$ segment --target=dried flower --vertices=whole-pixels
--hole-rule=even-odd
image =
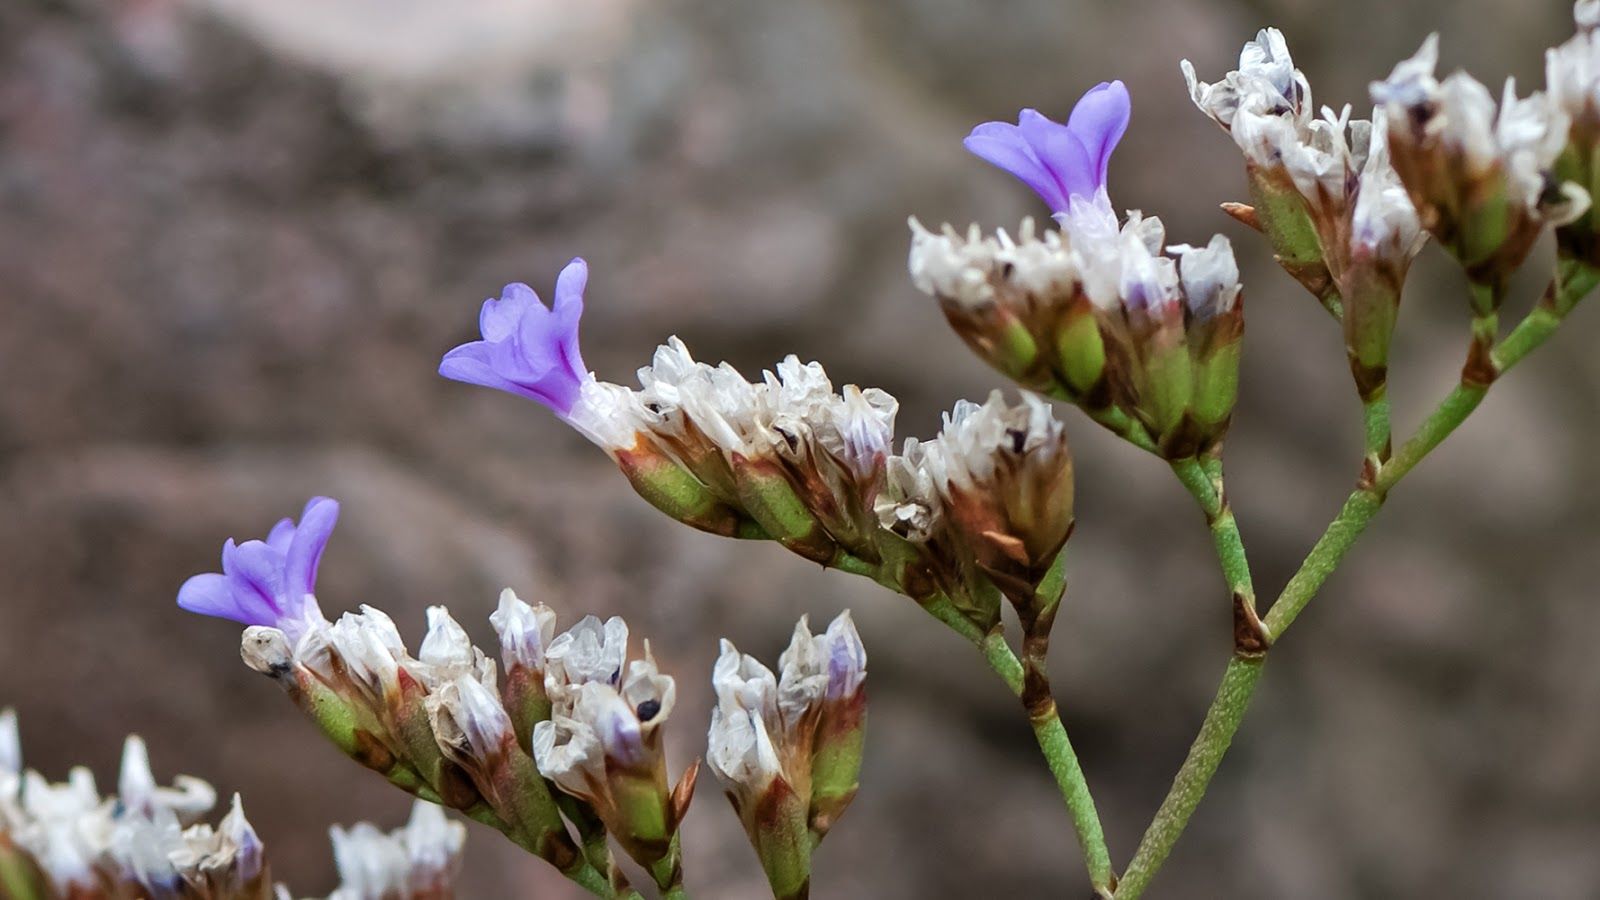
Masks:
[[[306,504],[299,523],[284,518],[274,526],[265,541],[252,540],[236,545],[232,538],[223,545],[221,573],[197,574],[186,581],[178,593],[178,604],[189,611],[233,620],[246,625],[270,626],[282,630],[294,640],[308,628],[324,621],[314,593],[318,565],[339,514],[339,503],[326,497],[314,497]]]
[[[1021,111],[1017,125],[993,121],[976,126],[963,143],[970,152],[1017,177],[1035,191],[1057,215],[1068,212],[1073,197],[1104,203],[1110,156],[1127,129],[1131,115],[1130,97],[1122,81],[1097,84],[1078,101],[1065,125],[1053,121],[1032,108]]]

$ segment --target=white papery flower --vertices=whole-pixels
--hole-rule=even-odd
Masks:
[[[591,681],[615,686],[620,682],[623,666],[627,656],[628,626],[619,616],[603,622],[593,615],[586,616],[567,631],[554,637],[546,652],[546,691],[557,704],[566,701],[572,688]]]
[[[1231,134],[1249,159],[1257,165],[1269,166],[1275,163],[1274,151],[1292,146],[1297,128],[1308,125],[1314,112],[1309,82],[1294,65],[1282,32],[1269,27],[1242,48],[1238,68],[1214,83],[1201,83],[1191,62],[1183,60],[1181,66],[1193,103]]]
[[[546,652],[553,640],[557,616],[555,612],[543,603],[533,606],[523,601],[508,587],[501,592],[497,609],[490,616],[490,620],[499,638],[502,650],[502,661],[507,671],[520,666],[541,673],[545,667]]]
[[[1527,209],[1537,209],[1545,187],[1546,174],[1566,145],[1572,116],[1548,95],[1537,93],[1525,99],[1517,98],[1514,80],[1508,80],[1499,107],[1489,89],[1465,72],[1454,72],[1441,82],[1434,77],[1438,59],[1438,34],[1433,34],[1413,57],[1399,63],[1388,80],[1372,84],[1372,98],[1386,110],[1391,121],[1405,134],[1421,122],[1422,133],[1410,139],[1437,143],[1448,153],[1466,162],[1466,177],[1482,177],[1495,170],[1502,171],[1513,198]]]

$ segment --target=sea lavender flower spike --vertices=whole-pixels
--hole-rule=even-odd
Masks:
[[[1131,114],[1130,96],[1122,81],[1098,84],[1080,99],[1064,126],[1033,109],[1023,109],[1016,125],[993,121],[976,126],[963,144],[972,153],[1014,175],[1038,193],[1056,215],[1070,211],[1072,197],[1095,200],[1104,196],[1110,157],[1127,128]]]
[[[338,517],[339,503],[327,497],[315,497],[308,501],[298,524],[286,517],[274,526],[265,541],[253,540],[238,544],[229,538],[222,551],[222,573],[195,574],[179,590],[177,605],[191,612],[228,619],[247,625],[269,626],[281,629],[296,639],[308,623],[323,620],[313,592],[318,565]]]
[[[571,414],[586,383],[593,381],[582,361],[578,343],[578,330],[588,272],[586,261],[575,257],[557,277],[553,307],[547,308],[533,289],[522,282],[506,285],[499,299],[485,300],[480,316],[481,340],[465,343],[449,351],[440,362],[439,374],[454,380],[497,389],[534,399],[565,418]]]

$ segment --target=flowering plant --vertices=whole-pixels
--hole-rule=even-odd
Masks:
[[[1545,91],[1522,98],[1509,82],[1501,100],[1463,71],[1438,79],[1436,37],[1371,88],[1371,115],[1318,107],[1280,32],[1267,28],[1243,48],[1238,68],[1209,83],[1183,62],[1190,97],[1242,150],[1250,197],[1223,210],[1265,238],[1279,264],[1335,320],[1364,415],[1355,489],[1272,603],[1262,604],[1226,488],[1224,454],[1238,394],[1245,313],[1239,269],[1228,237],[1170,246],[1161,219],[1115,208],[1107,182],[1112,154],[1131,122],[1132,99],[1121,81],[1091,88],[1061,124],[1034,110],[971,130],[966,149],[1026,183],[1049,207],[1048,226],[1027,219],[1014,233],[910,224],[909,275],[969,348],[1019,389],[953,405],[936,437],[895,441],[896,398],[878,388],[836,387],[821,365],[787,357],[757,379],[694,359],[684,342],[669,337],[631,387],[601,380],[585,366],[578,341],[589,268],[576,258],[557,277],[551,306],[523,283],[482,304],[479,338],[446,353],[439,374],[537,401],[607,454],[641,498],[680,523],[724,537],[773,542],[819,565],[868,578],[911,601],[974,647],[1018,701],[1064,801],[1096,897],[1129,900],[1144,895],[1200,803],[1256,691],[1269,656],[1403,479],[1469,417],[1498,379],[1547,340],[1600,280],[1600,154],[1600,0],[1579,0],[1576,37],[1548,53]],[[371,605],[329,620],[314,593],[319,562],[341,508],[320,496],[260,539],[223,545],[220,572],[192,576],[177,593],[182,609],[241,623],[244,663],[274,681],[340,751],[418,799],[411,824],[387,837],[367,824],[332,832],[345,898],[450,897],[464,831],[441,807],[487,825],[598,897],[689,896],[681,839],[703,762],[667,759],[665,740],[679,688],[622,619],[585,616],[558,633],[558,611],[504,590],[490,616],[499,651],[481,650],[444,605],[428,609],[426,633],[413,654],[393,620]],[[1131,445],[1164,461],[1197,504],[1215,544],[1232,638],[1220,684],[1191,749],[1137,847],[1118,864],[1057,705],[1048,669],[1053,623],[1065,597],[1074,517],[1074,459],[1051,399],[1070,404]],[[858,790],[867,723],[864,642],[847,612],[815,634],[803,617],[773,668],[724,641],[710,678],[715,699],[702,760],[728,797],[776,898],[809,896],[814,848],[837,826]],[[0,717],[0,888],[11,897],[282,897],[238,801],[215,828],[200,822],[216,793],[195,778],[156,788],[141,742],[130,737],[117,799],[101,798],[85,769],[58,786],[22,769],[14,717]],[[1431,238],[1467,276],[1466,341],[1459,381],[1407,438],[1395,440],[1387,389],[1399,305],[1414,261]],[[1509,330],[1499,321],[1515,275],[1543,234],[1554,233],[1556,268],[1538,305]]]

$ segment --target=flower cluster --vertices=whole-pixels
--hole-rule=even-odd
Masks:
[[[836,392],[823,367],[790,356],[753,383],[727,363],[716,366],[697,361],[675,337],[660,347],[633,389],[585,376],[575,403],[556,412],[609,453],[640,495],[679,521],[722,535],[773,539],[810,560],[867,574],[926,604],[951,603],[973,624],[986,631],[998,620],[997,592],[988,578],[1010,578],[1009,596],[1035,586],[1068,533],[1039,513],[1071,493],[1071,467],[1061,430],[1035,398],[1012,435],[1048,434],[1056,453],[1032,454],[1027,477],[970,482],[948,503],[963,513],[951,520],[1005,526],[971,538],[985,549],[985,566],[976,570],[943,541],[907,540],[914,533],[883,513],[898,403],[884,391],[848,385]],[[1232,408],[1241,321],[1232,252],[1221,238],[1204,251],[1176,248],[1186,262],[1159,255],[1160,222],[1136,219],[1120,232],[1110,209],[1081,201],[1062,216],[1069,230],[1082,234],[1083,253],[1072,257],[1056,231],[1037,241],[1026,230],[1021,245],[974,239],[969,247],[952,235],[913,247],[913,267],[920,283],[947,285],[940,295],[971,306],[998,293],[983,280],[1002,265],[996,254],[1017,257],[1016,277],[1043,303],[1089,314],[1089,335],[1074,318],[1060,341],[1041,335],[1053,347],[1074,339],[1073,372],[1084,371],[1083,355],[1098,354],[1102,362],[1088,379],[1094,397],[1110,397],[1151,429],[1169,453],[1192,453],[1219,440]],[[1015,437],[973,443],[965,452],[970,466],[987,473],[1011,467]],[[920,455],[894,457],[894,467],[920,466]],[[524,313],[542,321],[550,312],[535,304]]]
[[[711,678],[717,697],[708,737],[707,764],[723,783],[768,876],[775,898],[803,898],[809,885],[811,853],[853,798],[858,786],[866,715],[865,678],[866,654],[849,614],[844,612],[820,635],[812,635],[804,618],[797,624],[791,643],[779,658],[779,675],[725,640]]]
[[[92,773],[86,768],[72,768],[66,783],[52,784],[36,771],[22,771],[15,714],[0,712],[0,884],[10,896],[98,897],[102,896],[211,897],[233,900],[268,900],[275,896],[260,840],[245,818],[237,795],[228,813],[215,828],[199,820],[213,808],[218,797],[212,786],[196,778],[180,775],[169,788],[156,785],[144,743],[134,735],[126,740],[117,795],[101,797]]]
[[[156,784],[144,743],[135,735],[126,739],[116,795],[101,796],[89,769],[74,767],[65,783],[52,784],[36,771],[23,771],[15,713],[0,711],[0,895],[18,898],[149,898],[153,900],[290,900],[289,889],[272,883],[263,844],[245,816],[238,795],[216,827],[202,820],[216,804],[216,790],[199,778],[178,776],[170,787]],[[329,900],[449,900],[466,831],[460,823],[447,823],[436,806],[418,803],[409,826],[388,839],[368,823],[332,832],[335,857],[344,883]]]
[[[536,400],[609,455],[639,494],[671,517],[712,534],[775,541],[810,561],[870,577],[917,602],[972,643],[1020,701],[1070,811],[1096,896],[1134,900],[1145,890],[1201,796],[1254,691],[1264,655],[1314,595],[1397,482],[1467,417],[1497,375],[1547,338],[1600,275],[1600,20],[1600,0],[1578,0],[1578,35],[1548,55],[1546,92],[1521,99],[1509,83],[1500,102],[1466,73],[1437,78],[1437,38],[1371,88],[1371,116],[1317,106],[1279,31],[1267,28],[1243,48],[1238,68],[1210,84],[1182,65],[1191,98],[1244,152],[1252,204],[1225,204],[1228,214],[1267,235],[1282,265],[1340,321],[1366,425],[1362,478],[1336,519],[1264,617],[1224,482],[1222,452],[1237,400],[1244,319],[1238,266],[1227,238],[1169,246],[1161,219],[1114,208],[1107,186],[1110,160],[1132,117],[1124,84],[1105,82],[1084,95],[1063,125],[1034,110],[973,128],[965,147],[1033,188],[1051,211],[1050,227],[932,232],[912,218],[908,273],[975,353],[1025,390],[954,405],[936,438],[895,443],[896,399],[881,390],[835,386],[820,364],[790,356],[753,381],[729,365],[700,363],[676,337],[661,345],[633,388],[600,380],[585,368],[577,339],[589,267],[576,258],[559,275],[550,307],[527,284],[509,284],[479,312],[480,337],[445,354],[441,375]],[[442,806],[494,827],[598,897],[637,898],[611,852],[612,841],[647,871],[664,898],[684,897],[680,832],[700,771],[696,762],[673,784],[664,747],[678,683],[660,670],[648,642],[632,657],[625,621],[587,616],[559,634],[555,612],[505,591],[492,615],[498,658],[478,648],[444,606],[433,607],[415,655],[387,615],[370,606],[329,621],[314,594],[318,564],[339,513],[337,502],[317,497],[263,540],[224,545],[220,572],[193,576],[178,592],[182,608],[244,623],[243,660],[277,682],[338,748],[420,799],[409,826],[386,837],[370,825],[332,832],[346,900],[445,896],[458,865],[463,832]],[[1042,395],[1070,402],[1126,440],[1165,459],[1202,510],[1215,543],[1234,618],[1234,654],[1200,736],[1128,867],[1119,874],[1048,680],[1050,631],[1065,590],[1065,549],[1075,527],[1073,459],[1063,427]],[[724,641],[711,680],[716,695],[705,761],[725,788],[778,899],[808,896],[813,852],[857,794],[864,738],[866,653],[848,613],[815,636],[802,617],[775,671]],[[140,896],[271,897],[259,843],[236,807],[216,830],[192,823],[216,798],[200,781],[156,788],[139,742],[130,740],[119,802],[101,799],[86,771],[55,787],[21,768],[13,718],[0,715],[0,887],[78,896],[126,883]],[[1394,453],[1386,394],[1390,345],[1410,265],[1430,235],[1458,260],[1473,284],[1473,344],[1461,383]],[[1497,315],[1509,279],[1547,228],[1557,235],[1559,269],[1544,300],[1503,340]],[[1004,603],[1021,623],[1020,653],[1009,640]]]
[[[983,405],[959,402],[936,438],[924,442],[908,438],[901,453],[890,459],[888,486],[877,507],[881,523],[916,547],[943,591],[961,605],[963,613],[986,630],[995,627],[1000,618],[999,593],[1014,605],[1028,630],[1050,623],[1038,617],[1060,597],[1040,594],[1051,570],[1063,559],[1062,550],[1073,529],[1073,469],[1064,429],[1043,400],[1025,392],[1019,405],[1008,405],[998,390]]]
[[[913,220],[909,267],[915,286],[937,299],[950,324],[978,355],[1025,386],[1070,400],[1123,435],[1142,439],[1171,459],[1211,450],[1225,435],[1235,403],[1243,318],[1238,272],[1229,241],[1218,235],[1204,249],[1178,245],[1163,253],[1165,234],[1161,220],[1131,213],[1125,224],[1093,204],[1079,203],[1062,218],[1062,229],[1037,232],[1027,220],[1015,239],[1002,230],[987,238],[974,226],[965,236],[948,227],[933,234]]]
[[[1338,112],[1326,107],[1316,114],[1307,78],[1294,66],[1282,34],[1269,28],[1243,48],[1239,68],[1212,84],[1199,81],[1190,62],[1182,66],[1194,103],[1231,135],[1245,155],[1254,207],[1231,205],[1228,210],[1270,237],[1280,264],[1343,321],[1352,371],[1364,397],[1376,396],[1386,383],[1390,343],[1405,278],[1426,237],[1416,211],[1390,160],[1385,108],[1374,109],[1371,119],[1352,120],[1349,105]]]
[[[675,789],[670,787],[662,731],[675,705],[676,681],[660,672],[646,642],[643,659],[628,660],[629,626],[618,616],[603,622],[590,615],[550,642],[545,649],[544,688],[551,704],[551,717],[534,725],[530,747],[540,772],[560,790],[587,805],[633,859],[650,870],[662,888],[681,883],[676,833],[692,797],[698,766],[691,766]]]
[[[1567,144],[1571,118],[1553,98],[1540,92],[1519,100],[1514,81],[1508,80],[1499,109],[1489,89],[1462,70],[1437,81],[1438,35],[1432,35],[1414,57],[1398,64],[1389,79],[1372,85],[1373,99],[1385,109],[1392,162],[1429,232],[1459,261],[1475,284],[1482,285],[1484,309],[1498,308],[1511,274],[1522,264],[1533,244],[1548,225],[1569,223],[1586,212],[1590,201],[1587,191],[1573,182],[1553,183],[1552,168]]]

